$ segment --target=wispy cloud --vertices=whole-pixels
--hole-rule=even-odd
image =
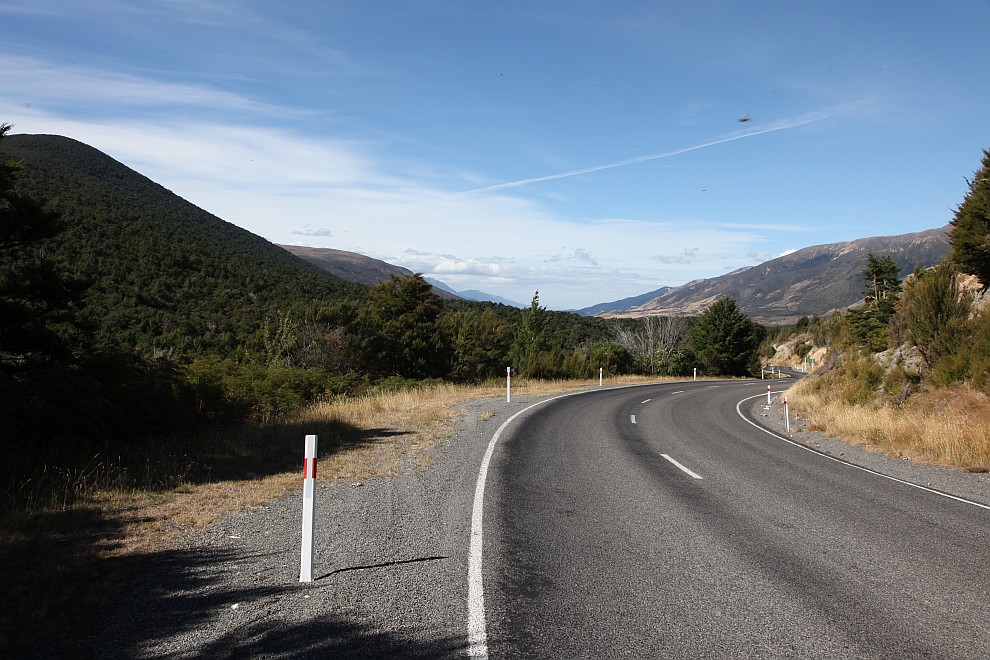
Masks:
[[[568,252],[567,246],[563,246],[559,252],[546,260],[546,263],[559,263],[576,260],[584,262],[594,266],[598,266],[598,262],[591,251],[583,248],[575,248]]]
[[[497,258],[481,258],[461,257],[450,254],[439,254],[413,249],[407,249],[402,253],[393,257],[390,261],[414,271],[440,276],[464,276],[503,279],[513,267],[511,259]]]
[[[299,235],[315,237],[333,237],[334,235],[331,230],[324,228],[320,228],[318,229],[309,229],[297,230],[290,232],[294,235]]]
[[[543,176],[496,184],[467,191],[467,193],[485,193],[586,174],[627,166],[643,162],[671,157],[733,141],[755,137],[766,134],[795,128],[828,119],[847,112],[863,103],[861,100],[801,115],[796,117],[778,120],[760,129],[739,131],[723,137],[695,145],[670,151],[646,155],[606,164],[589,167]]]
[[[43,106],[59,106],[71,101],[77,109],[86,105],[95,105],[105,109],[158,109],[163,112],[178,107],[200,108],[220,112],[240,111],[272,117],[303,116],[299,111],[261,102],[236,94],[201,85],[171,83],[89,67],[57,63],[29,57],[0,53],[0,66],[3,70],[8,99]]]
[[[655,257],[656,261],[667,265],[676,264],[692,264],[698,257],[700,250],[699,248],[690,248],[688,249],[684,249],[680,254],[670,255],[659,255]]]

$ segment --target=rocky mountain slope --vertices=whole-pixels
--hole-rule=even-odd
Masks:
[[[392,275],[403,277],[413,274],[411,270],[357,253],[329,248],[318,248],[294,245],[278,245],[283,249],[333,275],[344,280],[370,286],[387,279]]]
[[[845,242],[808,247],[750,268],[714,278],[694,281],[671,290],[644,303],[621,310],[600,314],[609,317],[636,317],[650,315],[686,316],[698,314],[720,296],[734,297],[741,309],[755,321],[770,324],[793,323],[803,316],[820,315],[851,306],[862,300],[863,283],[861,274],[868,253],[886,254],[892,257],[900,268],[902,277],[917,267],[933,266],[950,252],[947,227],[896,236],[874,237]]]

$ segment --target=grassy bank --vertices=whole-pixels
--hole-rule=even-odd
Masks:
[[[809,430],[818,430],[891,455],[904,456],[917,461],[984,472],[990,465],[990,397],[964,386],[937,389],[913,394],[905,405],[896,405],[879,396],[869,400],[863,396],[856,396],[857,401],[850,401],[839,384],[829,384],[815,378],[809,378],[797,384],[790,392],[791,402],[809,424]]]

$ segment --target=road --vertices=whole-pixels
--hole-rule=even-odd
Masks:
[[[492,452],[484,498],[483,620],[487,653],[493,658],[802,657],[987,657],[990,653],[990,511],[873,475],[792,445],[747,423],[736,410],[739,400],[766,392],[766,380],[662,384],[609,390],[560,398],[533,408],[506,426]]]

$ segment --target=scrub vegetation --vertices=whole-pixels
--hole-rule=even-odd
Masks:
[[[860,308],[824,319],[813,319],[776,340],[780,344],[791,338],[791,345],[828,346],[828,357],[811,378],[805,380],[792,390],[793,401],[813,427],[894,454],[975,471],[986,471],[990,465],[990,316],[987,293],[990,270],[990,151],[985,151],[981,169],[974,174],[965,198],[956,211],[949,235],[952,254],[932,269],[916,269],[901,281],[890,257],[871,254],[864,269],[864,302]]]

